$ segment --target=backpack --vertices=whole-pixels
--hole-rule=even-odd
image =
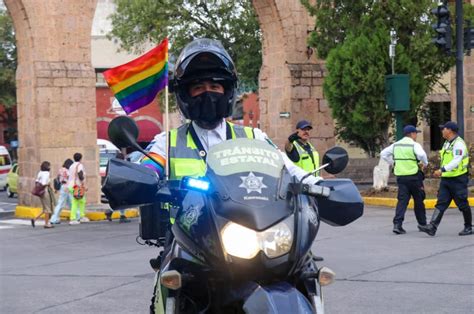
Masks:
[[[62,186],[59,175],[53,180],[53,186],[55,191],[60,191]]]

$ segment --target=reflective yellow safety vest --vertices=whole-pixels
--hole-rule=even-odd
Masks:
[[[207,152],[198,148],[200,144],[196,144],[189,129],[190,125],[186,124],[178,128],[170,131],[169,141],[168,163],[169,167],[169,177],[173,180],[180,179],[185,176],[190,176],[195,177],[204,176],[206,171],[206,166],[205,159]],[[228,133],[230,132],[228,139],[243,138],[254,138],[253,128],[237,125],[226,121]]]
[[[298,153],[300,158],[298,162],[295,162],[295,164],[304,170],[308,172],[309,172],[313,171],[319,167],[319,154],[312,144],[308,142],[310,146],[312,152],[312,156],[297,142],[299,141],[294,141],[293,144],[297,150]],[[319,176],[319,171],[313,175]]]
[[[442,177],[456,177],[464,174],[468,172],[469,158],[469,153],[467,149],[467,146],[465,142],[462,138],[458,136],[452,142],[446,141],[445,142],[440,152],[441,167],[443,167],[450,163],[454,158],[455,152],[453,152],[453,148],[456,142],[460,142],[464,146],[463,159],[456,168],[450,171],[442,172]]]
[[[417,174],[419,170],[418,161],[416,155],[414,151],[414,140],[408,137],[405,137],[393,144],[393,153],[395,165],[394,170],[394,174],[397,176],[405,176]]]

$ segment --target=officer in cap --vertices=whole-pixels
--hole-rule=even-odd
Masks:
[[[414,210],[419,230],[426,225],[426,216],[424,202],[425,197],[424,184],[423,186],[424,174],[420,169],[419,164],[421,163],[422,167],[426,167],[428,163],[427,156],[420,144],[415,141],[419,132],[414,125],[408,125],[403,128],[404,137],[388,147],[382,150],[380,157],[392,165],[394,165],[394,173],[397,179],[398,188],[397,203],[395,213],[393,220],[393,232],[396,234],[405,234],[406,232],[402,227],[407,206],[411,197],[413,197],[414,203]]]
[[[288,138],[288,140],[285,145],[285,149],[286,153],[290,160],[294,162],[297,166],[308,172],[313,171],[319,167],[319,154],[312,144],[310,142],[310,131],[312,130],[312,126],[310,122],[306,120],[300,120],[296,125],[296,132],[292,133]],[[318,176],[318,173],[314,174]]]
[[[456,122],[450,121],[439,127],[442,129],[442,137],[446,140],[440,152],[440,168],[434,172],[434,177],[441,177],[437,200],[430,224],[420,229],[431,236],[434,236],[445,211],[453,199],[463,215],[464,221],[464,228],[459,232],[459,236],[472,235],[472,212],[468,200],[468,189],[469,175],[468,171],[469,159],[469,152],[465,142],[458,134],[458,127]]]

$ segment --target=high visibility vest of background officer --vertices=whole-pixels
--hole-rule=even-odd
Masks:
[[[311,123],[305,120],[302,120],[297,123],[296,127],[297,131],[289,136],[285,148],[286,153],[290,160],[291,160],[299,167],[308,172],[311,172],[319,167],[319,154],[314,147],[309,141],[310,137],[310,131],[312,128]],[[315,175],[319,175],[319,172],[315,174]]]
[[[402,226],[407,206],[411,197],[413,197],[415,206],[414,207],[415,216],[418,223],[418,229],[426,225],[426,216],[424,203],[425,195],[423,183],[424,176],[419,167],[420,161],[423,167],[428,164],[427,156],[420,144],[415,141],[418,131],[413,125],[408,125],[403,128],[404,137],[400,140],[386,148],[382,151],[380,157],[392,165],[394,165],[394,173],[397,178],[398,189],[397,202],[395,213],[393,220],[393,232],[397,234],[402,234],[406,233]]]
[[[469,175],[468,171],[469,159],[469,152],[466,144],[462,138],[457,134],[458,130],[458,125],[454,122],[450,121],[441,126],[443,138],[446,140],[440,152],[440,168],[434,172],[434,176],[441,177],[437,202],[430,223],[421,230],[434,237],[445,211],[453,199],[461,212],[462,212],[464,220],[464,229],[458,234],[461,236],[473,234],[472,229],[472,212],[468,200],[468,189]]]

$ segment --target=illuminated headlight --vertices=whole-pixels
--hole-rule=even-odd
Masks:
[[[257,232],[255,231],[232,222],[228,223],[221,231],[224,249],[229,254],[241,258],[250,259],[256,256],[261,249],[269,258],[278,257],[287,253],[290,251],[293,241],[293,215],[291,217],[268,229],[261,232]]]
[[[255,231],[232,222],[230,222],[222,229],[221,234],[224,248],[228,254],[241,258],[248,259],[255,257],[258,253],[260,249],[258,241],[258,235]]]

